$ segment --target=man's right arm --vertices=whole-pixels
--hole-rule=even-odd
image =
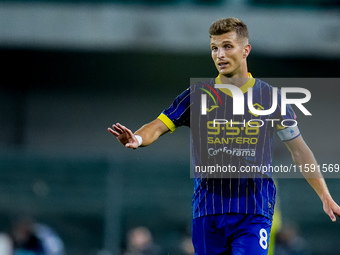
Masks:
[[[167,126],[159,119],[158,118],[153,121],[147,124],[143,125],[140,129],[135,132],[135,135],[138,135],[142,137],[143,141],[141,145],[142,146],[147,146],[155,141],[162,135],[168,132],[169,130]]]
[[[125,147],[130,148],[136,149],[140,146],[146,146],[152,143],[158,139],[162,135],[170,131],[168,127],[158,118],[153,121],[149,123],[144,125],[134,133],[129,129],[119,123],[112,126],[112,128],[108,128],[108,131],[114,135],[120,143],[122,143]],[[139,144],[139,141],[136,136],[140,136],[142,140],[142,144]]]
[[[155,120],[143,126],[138,130],[134,133],[129,129],[122,125],[118,123],[112,126],[112,128],[108,128],[108,131],[114,135],[118,140],[121,143],[126,147],[135,149],[141,146],[147,146],[155,141],[162,135],[168,132],[172,132],[178,127],[184,125],[189,127],[190,115],[190,89],[187,89],[179,95],[175,99],[168,109],[164,110]]]

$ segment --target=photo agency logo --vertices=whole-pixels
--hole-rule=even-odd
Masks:
[[[295,105],[304,115],[308,116],[312,115],[303,104],[309,102],[311,98],[311,94],[310,91],[304,88],[294,87],[281,87],[281,105],[278,104],[278,98],[279,92],[277,87],[272,87],[272,94],[270,99],[272,103],[270,108],[266,109],[258,103],[254,102],[253,93],[253,87],[249,87],[247,91],[247,105],[249,113],[256,117],[263,116],[268,116],[276,111],[279,106],[283,117],[287,114],[287,105]],[[229,84],[215,84],[215,89],[208,85],[204,84],[207,87],[213,92],[218,99],[221,106],[222,106],[222,101],[216,90],[217,89],[228,89],[230,92],[233,99],[233,115],[245,115],[245,97],[243,91],[237,86]],[[201,95],[201,115],[205,115],[215,109],[219,107],[217,102],[212,93],[204,88],[200,89],[207,94],[202,94]],[[260,127],[264,125],[264,121],[270,121],[274,127],[274,121],[279,121],[279,119],[249,119],[247,122],[250,127],[252,122],[260,122]],[[283,119],[280,124],[284,127],[292,127],[297,126],[297,121],[294,119]],[[216,123],[225,124],[231,122],[232,126],[232,120],[218,119],[213,119],[214,125],[215,127]],[[213,99],[214,105],[207,106],[207,96],[208,94]],[[288,93],[300,94],[300,98],[288,98]]]
[[[207,112],[211,112],[214,109],[219,108],[219,106],[215,98],[215,95],[219,102],[220,106],[222,106],[222,102],[220,97],[216,90],[209,85],[204,83],[202,84],[207,88],[199,88],[206,93],[201,95],[202,104],[201,105],[201,114],[206,116]],[[207,106],[207,96],[208,94],[213,101],[215,103],[209,109]],[[209,89],[210,91],[206,90]],[[212,92],[212,93],[210,92],[211,90]]]
[[[250,165],[255,169],[252,173],[264,173],[270,164],[263,160],[263,155],[269,155],[269,145],[271,141],[271,130],[276,128],[279,138],[286,141],[293,139],[299,135],[295,113],[292,107],[293,105],[307,117],[313,114],[304,106],[311,100],[311,94],[309,90],[299,87],[284,87],[280,88],[267,86],[240,87],[230,84],[213,84],[199,83],[198,95],[192,96],[193,103],[200,101],[200,105],[196,109],[201,112],[191,115],[192,144],[193,156],[199,152],[200,158],[193,165],[193,177],[210,176],[214,178],[238,178],[244,166],[246,174]],[[233,162],[239,162],[237,166]],[[257,162],[252,164],[249,162]]]

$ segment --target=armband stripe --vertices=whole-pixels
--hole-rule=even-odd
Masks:
[[[172,132],[177,128],[174,123],[170,120],[168,116],[167,116],[163,113],[162,113],[158,116],[158,120],[159,119],[169,128],[170,132]]]
[[[292,140],[299,136],[300,134],[299,128],[296,126],[294,127],[289,127],[285,129],[278,131],[277,133],[281,140],[282,141],[287,141]]]

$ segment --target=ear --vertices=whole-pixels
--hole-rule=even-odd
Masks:
[[[243,58],[247,58],[251,50],[251,46],[252,45],[248,44],[244,46],[243,53]]]

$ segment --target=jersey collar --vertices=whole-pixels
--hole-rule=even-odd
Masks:
[[[250,88],[254,86],[255,84],[255,80],[252,76],[251,73],[248,73],[248,77],[251,78],[242,86],[240,88],[243,93],[245,93],[249,90],[247,89]],[[232,94],[229,89],[223,88],[219,88],[219,90],[228,95],[232,97]],[[218,84],[222,84],[221,79],[219,74],[215,79],[215,83]]]

